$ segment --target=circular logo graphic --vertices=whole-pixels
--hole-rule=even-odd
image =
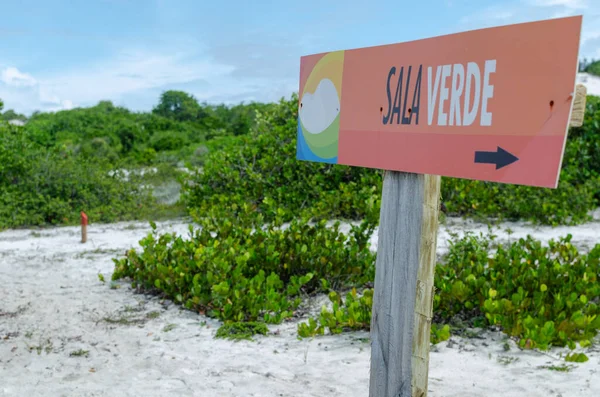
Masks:
[[[336,159],[338,152],[338,144],[340,121],[341,88],[344,56],[343,50],[326,54],[315,65],[306,81],[301,94],[299,114],[301,134],[305,145],[304,150],[310,150],[311,154],[321,159]]]

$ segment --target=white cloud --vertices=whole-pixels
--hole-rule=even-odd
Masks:
[[[0,79],[6,84],[10,86],[26,86],[28,87],[35,86],[37,83],[36,79],[29,74],[20,72],[16,67],[8,67],[2,70]]]
[[[73,108],[75,106],[72,100],[68,99],[62,99],[48,91],[44,84],[30,74],[22,71],[14,66],[9,66],[0,70],[0,97],[4,103],[6,109],[12,109],[20,113],[28,114],[35,110],[54,111]]]
[[[177,52],[173,53],[155,53],[137,50],[135,51],[123,51],[113,59],[93,65],[75,68],[40,80],[47,89],[47,94],[52,97],[63,98],[67,97],[78,103],[91,105],[102,99],[118,100],[124,95],[137,91],[155,88],[172,84],[180,84],[202,79],[207,80],[215,79],[231,73],[235,68],[225,65],[219,65],[207,60],[198,60],[190,54]]]
[[[35,110],[53,111],[72,108],[76,106],[92,106],[101,100],[111,100],[119,103],[123,98],[132,94],[174,85],[180,85],[200,80],[221,83],[211,91],[203,92],[204,96],[219,95],[225,92],[238,90],[244,87],[223,79],[234,71],[236,67],[216,63],[208,59],[203,59],[194,53],[174,49],[167,51],[136,50],[123,50],[111,59],[87,65],[78,65],[53,74],[32,76],[12,66],[7,67],[0,72],[0,97],[5,102],[5,106],[27,114]]]

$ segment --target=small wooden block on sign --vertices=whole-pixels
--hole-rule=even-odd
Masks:
[[[571,127],[581,127],[583,124],[586,105],[587,88],[582,84],[577,84],[575,91],[575,97],[573,101],[572,110],[569,125]]]

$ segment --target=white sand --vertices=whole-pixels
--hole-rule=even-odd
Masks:
[[[134,246],[150,229],[142,223],[112,225],[90,225],[87,244],[79,244],[79,228],[66,227],[41,230],[21,230],[0,232],[0,396],[295,396],[368,396],[370,349],[366,332],[299,341],[296,337],[296,322],[270,327],[277,334],[256,338],[255,342],[233,342],[213,339],[219,323],[148,296],[134,294],[125,282],[120,289],[109,289],[113,268],[111,258]],[[600,350],[596,347],[585,350],[590,359],[587,363],[573,365],[571,372],[553,371],[540,366],[566,364],[558,357],[563,350],[553,350],[547,355],[530,351],[520,351],[512,342],[510,351],[504,351],[504,336],[499,333],[483,333],[480,339],[453,338],[434,347],[430,367],[430,396],[600,396]],[[569,233],[573,234],[575,244],[587,248],[600,241],[600,222],[572,228],[529,228],[522,223],[510,225],[517,237],[530,233],[544,240]],[[449,225],[455,230],[487,230],[484,226],[452,218],[440,232],[439,253],[446,251]],[[172,224],[160,224],[161,229],[187,233],[187,226],[180,221]],[[69,354],[80,349],[89,350],[88,357],[73,357]],[[140,321],[132,324],[109,324],[105,319]],[[107,283],[98,281],[97,272],[104,273]],[[159,312],[158,318],[145,318],[151,312]],[[164,329],[173,323],[173,330]]]

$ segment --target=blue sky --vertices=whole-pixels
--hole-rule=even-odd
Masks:
[[[0,95],[6,107],[28,115],[35,110],[50,111],[81,106],[92,106],[100,100],[109,100],[134,110],[149,110],[157,103],[160,93],[168,89],[180,89],[193,94],[198,100],[216,103],[237,103],[243,101],[275,101],[298,90],[299,56],[326,51],[362,47],[406,41],[473,29],[573,15],[585,15],[580,57],[600,58],[600,0],[424,0],[420,3],[394,0],[313,0],[293,1],[255,0],[17,0],[3,3],[0,25]]]

